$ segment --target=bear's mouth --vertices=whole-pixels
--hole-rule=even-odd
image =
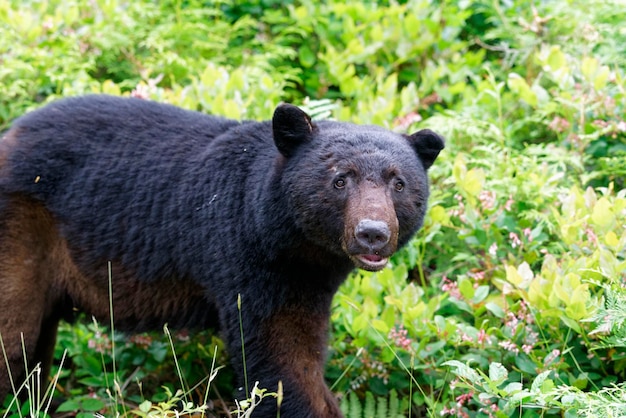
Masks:
[[[360,254],[354,256],[355,263],[358,268],[369,271],[378,271],[382,269],[386,266],[388,261],[388,257],[384,257],[376,254]]]

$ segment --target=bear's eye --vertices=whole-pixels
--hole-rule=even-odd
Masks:
[[[398,192],[400,192],[404,190],[405,185],[403,181],[399,180],[395,182],[395,190]]]
[[[339,178],[334,181],[334,186],[335,188],[340,189],[344,188],[346,185],[346,180],[343,178]]]

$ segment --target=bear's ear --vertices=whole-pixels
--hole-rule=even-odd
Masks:
[[[421,160],[424,167],[426,169],[430,168],[440,152],[444,147],[444,138],[430,129],[424,129],[407,136],[409,142],[415,150]]]
[[[314,129],[314,126],[309,115],[296,106],[289,104],[281,104],[276,109],[273,116],[272,122],[274,142],[279,151],[286,157],[290,157],[299,145],[310,140]]]

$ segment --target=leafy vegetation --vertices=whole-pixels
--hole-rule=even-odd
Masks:
[[[38,1],[0,2],[0,129],[7,128],[15,117],[58,97],[95,92],[138,96],[235,118],[267,119],[280,100],[301,104],[320,117],[384,125],[403,132],[429,126],[447,136],[447,148],[431,171],[433,192],[427,224],[411,244],[393,258],[390,268],[378,273],[355,272],[334,300],[332,345],[327,376],[348,417],[419,416],[502,417],[623,416],[626,412],[626,242],[626,53],[625,8],[617,1],[562,0],[530,4],[522,0],[457,2],[428,0],[342,2],[253,0],[235,5],[227,1],[174,0],[159,2],[114,0]],[[123,414],[145,416],[170,410],[191,411],[208,396],[213,413],[222,415],[236,407],[221,400],[230,396],[230,373],[226,367],[215,374],[211,364],[226,365],[221,342],[210,334],[173,334],[174,345],[156,333],[124,338],[88,321],[61,327],[57,352],[59,367],[56,391],[67,400],[59,408],[82,416]],[[15,405],[4,416],[20,416]]]

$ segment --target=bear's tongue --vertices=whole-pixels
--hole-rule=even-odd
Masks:
[[[367,261],[373,263],[377,263],[383,260],[383,257],[380,256],[375,254],[365,254],[361,256],[361,257]]]
[[[385,267],[388,261],[388,257],[383,257],[379,255],[373,254],[361,254],[354,257],[357,261],[357,267],[370,271],[378,271]]]

